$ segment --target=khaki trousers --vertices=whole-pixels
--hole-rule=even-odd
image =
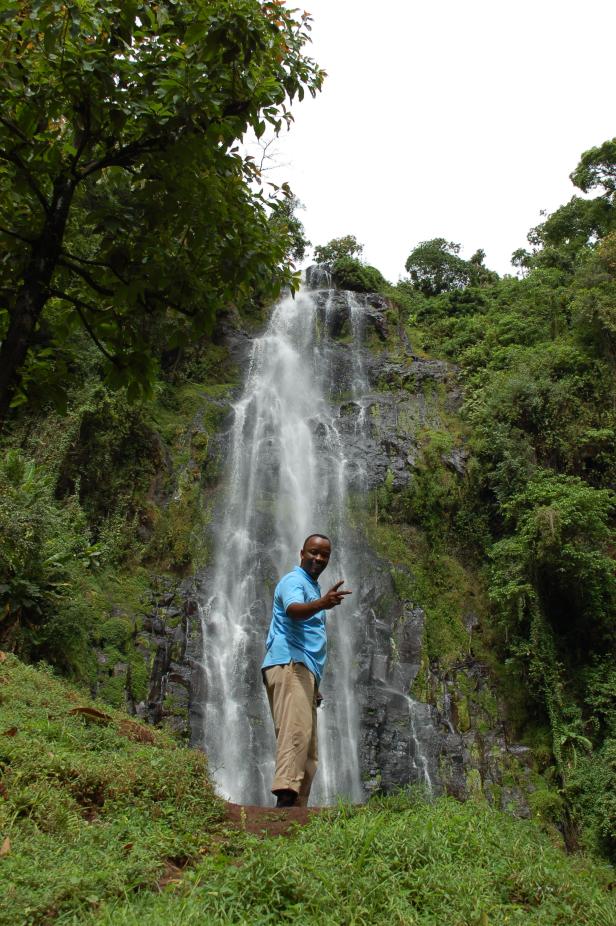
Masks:
[[[291,790],[299,795],[298,806],[306,806],[317,765],[317,689],[315,677],[303,663],[291,663],[269,667],[264,670],[264,678],[277,741],[276,765],[272,791]]]

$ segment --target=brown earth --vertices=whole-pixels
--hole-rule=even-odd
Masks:
[[[226,812],[225,817],[227,824],[233,828],[264,838],[269,837],[293,835],[297,828],[308,823],[312,817],[323,812],[329,808],[311,808],[299,807],[279,809],[252,805],[242,805],[226,802]],[[186,868],[191,866],[187,859],[167,859],[163,873],[157,883],[158,890],[182,881]],[[212,843],[216,844],[224,838],[214,836]],[[201,851],[208,853],[212,845]]]
[[[246,805],[240,805],[227,802],[226,820],[234,827],[258,836],[268,836],[289,835],[296,827],[307,824],[311,818],[323,812],[326,808],[310,808],[302,807],[280,808]]]

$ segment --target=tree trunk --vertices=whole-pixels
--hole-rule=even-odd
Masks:
[[[0,432],[3,427],[15,392],[20,382],[22,368],[27,356],[42,311],[49,297],[48,290],[61,252],[66,225],[76,183],[76,178],[63,176],[55,181],[50,209],[39,237],[34,243],[30,260],[24,273],[23,283],[18,293],[6,337],[0,347]]]

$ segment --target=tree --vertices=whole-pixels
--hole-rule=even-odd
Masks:
[[[557,209],[542,223],[529,231],[528,240],[535,250],[526,266],[542,266],[555,267],[569,271],[574,271],[581,253],[609,233],[616,225],[616,209],[607,198],[599,196],[589,200],[574,195],[570,201]]]
[[[489,270],[484,263],[486,255],[484,249],[478,249],[469,259],[467,265],[469,276],[469,281],[471,285],[482,286],[498,282],[499,278],[498,274],[494,271]]]
[[[592,148],[585,152],[582,156],[579,164],[569,177],[573,183],[584,192],[600,187],[604,189],[607,199],[616,200],[616,138],[604,142],[601,146]]]
[[[338,260],[342,258],[354,258],[359,259],[363,251],[363,245],[359,243],[354,235],[347,235],[336,239],[331,239],[326,245],[316,246],[314,250],[314,258],[318,264],[322,264],[330,268]]]
[[[290,241],[283,225],[272,231],[268,209],[289,194],[288,188],[264,190],[256,166],[233,145],[250,127],[260,137],[268,123],[277,132],[292,120],[286,103],[320,88],[324,74],[303,52],[310,28],[308,13],[298,17],[278,0],[158,0],[83,0],[79,3],[56,0],[0,0],[0,262],[2,269],[0,324],[0,425],[19,388],[27,363],[37,362],[35,344],[50,317],[63,336],[77,325],[86,331],[103,356],[107,380],[139,394],[153,374],[152,333],[161,323],[172,342],[207,328],[220,307],[245,295],[254,285],[271,294],[293,277],[286,261]]]
[[[405,267],[417,289],[427,296],[435,296],[448,291],[468,285],[471,281],[472,275],[468,263],[458,256],[462,245],[453,242],[449,242],[442,238],[435,238],[421,243],[415,247],[407,259]]]
[[[365,293],[380,292],[387,286],[387,282],[378,269],[352,257],[339,257],[331,266],[331,274],[336,285],[342,289]]]
[[[340,238],[330,240],[327,244],[316,247],[314,253],[316,262],[324,266],[330,272],[334,282],[339,288],[363,293],[374,292],[379,292],[388,284],[378,269],[365,263],[361,257],[364,248],[353,235],[347,235]]]
[[[303,209],[303,205],[297,197],[291,195],[286,198],[277,202],[274,207],[270,219],[270,224],[274,231],[280,231],[287,235],[289,241],[288,256],[295,261],[303,261],[306,249],[311,244],[306,237],[304,225],[296,214],[298,210]]]
[[[528,239],[533,248],[533,254],[521,250],[514,255],[524,255],[524,267],[541,266],[556,267],[570,272],[574,272],[584,252],[616,229],[616,139],[612,139],[584,153],[570,178],[575,185],[585,193],[598,189],[599,194],[591,199],[575,196],[567,203],[557,209],[540,224],[529,232]]]

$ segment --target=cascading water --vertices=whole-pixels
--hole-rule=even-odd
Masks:
[[[244,395],[235,406],[230,461],[230,476],[218,538],[216,562],[210,596],[201,608],[205,682],[204,741],[214,777],[221,793],[232,800],[269,804],[275,742],[263,685],[255,691],[276,581],[296,564],[303,539],[313,530],[332,536],[333,554],[326,574],[320,578],[323,591],[341,578],[352,591],[356,585],[353,566],[345,555],[347,473],[345,455],[335,416],[327,400],[329,368],[326,337],[318,338],[317,305],[314,294],[303,289],[295,298],[284,298],[275,309],[265,334],[254,342]],[[352,665],[358,614],[349,597],[341,608],[327,615],[329,655],[323,686],[324,706],[319,713],[319,773],[313,789],[314,802],[329,804],[340,794],[359,801],[362,797],[357,755],[358,719],[354,698]]]
[[[332,290],[309,291],[303,287],[295,298],[285,298],[275,307],[265,334],[254,341],[243,395],[235,405],[228,466],[229,478],[218,524],[215,565],[200,610],[203,646],[203,728],[201,741],[207,751],[212,774],[222,796],[243,803],[270,804],[275,746],[272,724],[260,672],[275,583],[298,562],[302,540],[314,530],[332,537],[333,555],[320,583],[323,591],[342,578],[354,594],[327,615],[328,657],[322,688],[324,707],[319,712],[319,767],[310,800],[324,806],[342,796],[356,802],[364,799],[359,760],[360,713],[357,701],[358,654],[365,615],[361,613],[362,585],[366,580],[365,563],[360,567],[349,519],[349,489],[361,493],[366,477],[361,450],[365,434],[369,387],[361,350],[366,308],[352,293],[335,295],[346,300],[348,331],[344,369],[340,369],[340,356],[329,336],[334,319]],[[342,421],[342,407],[332,397],[351,403],[355,411],[352,425]],[[420,755],[411,711],[411,734]]]

